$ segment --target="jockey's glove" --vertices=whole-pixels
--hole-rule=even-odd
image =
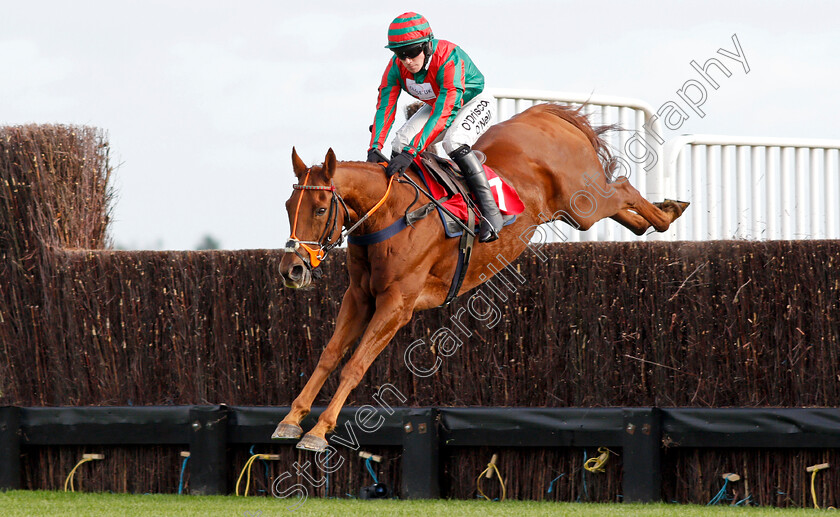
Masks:
[[[387,163],[388,161],[387,157],[380,151],[375,148],[373,148],[368,151],[367,156],[367,162],[374,163],[383,163],[383,162]]]
[[[402,174],[410,165],[414,161],[414,157],[409,151],[402,151],[401,153],[391,159],[389,164],[386,169],[386,174],[389,178],[395,174]]]

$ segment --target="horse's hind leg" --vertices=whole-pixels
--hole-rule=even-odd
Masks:
[[[636,213],[626,209],[621,209],[614,215],[611,218],[630,230],[635,234],[639,236],[644,235],[649,227],[651,226],[649,222]]]
[[[610,217],[637,235],[644,235],[651,225],[645,218],[628,209],[621,209],[614,215]],[[660,203],[653,203],[654,206],[670,216],[672,222],[678,218],[689,204],[688,202],[683,202],[670,200],[666,200]]]
[[[336,322],[336,328],[329,342],[321,354],[317,366],[301,392],[293,402],[290,411],[278,426],[271,437],[275,439],[297,439],[303,434],[300,425],[301,420],[310,412],[312,403],[328,377],[337,366],[351,344],[362,334],[370,319],[372,310],[371,303],[364,295],[351,287],[346,292]]]
[[[667,231],[671,223],[681,215],[689,203],[669,200],[654,204],[643,197],[627,180],[613,183],[612,186],[621,197],[621,208],[611,217],[638,235],[642,235],[651,224],[659,232]],[[634,212],[649,224],[645,226],[630,210]]]

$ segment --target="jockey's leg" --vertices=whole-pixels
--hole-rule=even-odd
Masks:
[[[482,216],[480,228],[479,242],[489,242],[498,239],[498,234],[502,229],[504,222],[502,216],[493,196],[492,192],[481,163],[476,155],[468,145],[463,145],[449,154],[453,160],[457,163],[478,203]]]
[[[431,151],[434,154],[441,157],[446,157],[447,154],[443,146],[443,135],[439,135],[432,144],[427,146],[427,151]]]
[[[488,242],[497,239],[503,225],[503,218],[495,202],[482,165],[470,147],[496,120],[496,106],[495,99],[489,95],[481,94],[470,101],[461,108],[452,122],[443,141],[443,146],[452,159],[456,162],[467,180],[470,189],[477,199],[482,215],[479,242]]]
[[[404,147],[408,145],[423,128],[428,120],[432,112],[432,108],[428,105],[425,105],[416,111],[395,134],[392,147],[392,157],[402,152]]]

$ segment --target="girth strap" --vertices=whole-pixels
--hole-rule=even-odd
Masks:
[[[471,256],[472,249],[475,241],[475,235],[468,232],[463,232],[459,241],[459,251],[457,264],[453,279],[450,289],[444,302],[441,307],[449,305],[456,297],[462,285],[467,271]],[[474,228],[476,220],[474,211],[470,208],[469,212],[468,223],[470,228]]]

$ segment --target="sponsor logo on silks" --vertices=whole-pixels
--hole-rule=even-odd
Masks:
[[[475,106],[471,107],[470,111],[462,121],[461,126],[464,130],[469,132],[471,131],[480,134],[488,127],[492,116],[489,106],[489,101],[485,100],[480,100]]]
[[[421,100],[430,100],[435,98],[431,83],[417,83],[411,79],[406,79],[406,87],[409,94]]]

